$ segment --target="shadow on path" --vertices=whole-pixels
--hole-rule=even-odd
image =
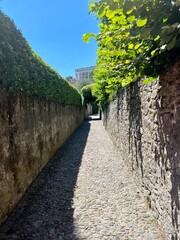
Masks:
[[[22,199],[9,217],[0,228],[0,240],[15,240],[13,239],[21,240],[29,240],[33,239],[38,240],[42,239],[47,240],[51,239],[55,240],[79,240],[74,234],[73,215],[74,209],[72,208],[74,192],[76,185],[77,178],[80,166],[90,127],[90,123],[86,120],[74,133],[59,151],[55,155],[42,171],[33,183]]]

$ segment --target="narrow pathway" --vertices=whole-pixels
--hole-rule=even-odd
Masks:
[[[16,208],[12,213],[4,224],[0,228],[0,239],[3,240],[99,240],[158,240],[162,239],[159,231],[152,217],[140,195],[138,190],[133,181],[122,160],[116,156],[113,145],[108,135],[104,129],[101,121],[85,121],[75,132],[72,136],[43,170]]]

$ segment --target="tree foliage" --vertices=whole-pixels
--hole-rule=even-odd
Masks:
[[[82,91],[82,94],[84,98],[84,102],[85,104],[92,103],[96,101],[96,97],[93,96],[92,93],[93,84],[89,84],[89,85],[84,86],[81,91]]]
[[[81,90],[84,86],[94,83],[94,82],[93,78],[88,78],[84,79],[81,79],[77,81],[74,85],[77,89],[80,93],[81,91]]]
[[[68,76],[64,78],[66,79],[65,80],[69,82],[70,83],[71,83],[75,80],[74,79],[72,76]]]
[[[11,90],[20,92],[24,92],[30,95],[33,95],[45,98],[51,100],[66,104],[82,105],[82,100],[81,96],[77,90],[66,81],[53,69],[44,62],[31,48],[27,42],[23,37],[20,31],[16,29],[14,23],[6,16],[0,11],[0,25],[1,29],[0,34],[0,86],[7,88]]]
[[[94,72],[95,76],[94,77],[96,83],[93,92],[101,103],[102,106],[110,100],[119,88],[126,86],[137,79],[142,78],[147,83],[151,81],[164,71],[164,70],[178,58],[180,54],[180,0],[170,1],[172,0],[91,0],[90,5],[90,12],[94,13],[99,22],[100,34],[94,34],[88,33],[83,36],[84,41],[88,42],[91,37],[95,37],[98,43],[98,55],[97,66]]]

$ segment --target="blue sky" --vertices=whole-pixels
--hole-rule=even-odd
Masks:
[[[12,19],[13,19],[18,29],[20,29],[23,35],[30,44],[33,50],[40,55],[42,59],[50,65],[64,77],[71,75],[74,76],[74,69],[82,67],[91,66],[95,65],[97,56],[96,57],[97,43],[92,39],[88,45],[82,41],[82,36],[84,33],[91,32],[98,33],[98,23],[92,15],[89,15],[88,0],[14,0],[0,0],[0,6],[1,10]]]

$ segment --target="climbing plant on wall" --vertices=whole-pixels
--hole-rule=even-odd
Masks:
[[[147,83],[151,81],[160,74],[171,64],[177,59],[180,53],[180,1],[178,0],[170,1],[172,0],[90,0],[90,12],[94,14],[99,21],[100,34],[87,33],[83,37],[84,41],[88,42],[91,37],[95,37],[98,43],[98,55],[97,66],[94,72],[95,76],[94,77],[96,83],[93,92],[96,95],[102,106],[107,103],[118,90],[123,87],[140,78],[142,78]]]

